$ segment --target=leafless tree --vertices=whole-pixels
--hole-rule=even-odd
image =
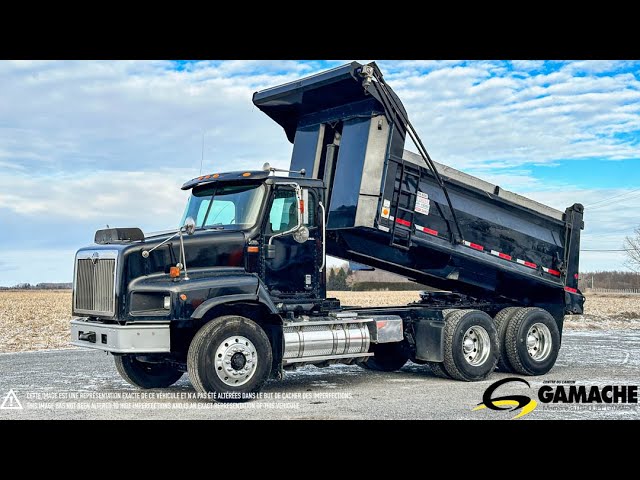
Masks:
[[[592,287],[610,289],[640,289],[640,272],[634,272],[633,271],[605,271],[581,272],[579,279],[579,288],[584,291]]]
[[[640,273],[640,227],[636,227],[634,234],[626,237],[623,244],[623,248],[625,249],[628,258],[627,265],[633,270]]]

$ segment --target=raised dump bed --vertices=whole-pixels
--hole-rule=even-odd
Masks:
[[[364,66],[355,62],[318,75],[256,93],[253,102],[284,128],[288,138],[294,143],[291,164],[292,176],[300,176],[295,171],[304,170],[304,177],[324,179],[328,208],[326,249],[328,254],[387,270],[428,285],[492,301],[512,301],[520,305],[546,304],[559,317],[558,305],[564,305],[568,314],[582,312],[583,298],[577,290],[580,231],[583,227],[583,205],[574,204],[562,212],[416,154],[404,150],[408,121],[402,103],[387,85],[383,91],[380,81],[370,82],[371,77],[382,80],[377,67]]]

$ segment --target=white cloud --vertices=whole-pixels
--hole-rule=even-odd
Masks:
[[[640,82],[633,74],[621,72],[605,76],[586,75],[581,77],[571,76],[571,62],[558,71],[522,77],[506,74],[502,77],[492,76],[492,62],[472,62],[464,65],[422,73],[399,75],[389,82],[398,92],[434,158],[444,163],[463,168],[474,167],[495,161],[507,161],[513,166],[535,163],[552,163],[561,159],[601,158],[606,159],[639,158],[637,145],[613,134],[630,133],[640,130]],[[576,67],[576,71],[584,72],[586,67]]]
[[[145,221],[150,223],[155,228],[163,228],[177,224],[188,194],[179,189],[183,182],[189,179],[184,169],[169,170],[164,169],[154,172],[100,171],[77,174],[65,173],[50,177],[18,177],[0,174],[0,208],[35,222],[44,215],[50,218],[54,217],[62,222],[71,221],[97,221],[101,223],[118,221],[127,223]]]
[[[514,60],[509,63],[511,63],[515,71],[522,72],[528,72],[536,70],[540,70],[544,65],[544,61],[538,60]]]
[[[70,250],[91,238],[94,230],[106,223],[160,229],[174,225],[182,212],[184,197],[178,186],[199,173],[203,131],[205,135],[204,172],[259,167],[266,161],[281,167],[287,167],[291,148],[281,129],[250,103],[253,91],[292,80],[344,62],[245,61],[187,62],[178,69],[176,62],[148,61],[71,61],[0,61],[0,227],[14,233],[0,240],[0,249],[18,270],[0,280],[0,284],[56,280],[60,278],[25,278],[42,269],[36,260],[48,258],[35,252],[16,263],[14,251],[56,251],[56,247]],[[565,159],[577,162],[588,157],[606,160],[639,159],[638,132],[640,128],[640,83],[636,63],[623,62],[455,61],[379,61],[386,79],[399,95],[433,158],[561,209],[581,198],[593,201],[620,193],[625,189],[577,189],[568,177],[554,182],[531,176],[529,165],[553,165]],[[614,204],[587,211],[584,244],[593,248],[618,247],[626,230],[639,222],[640,198],[626,200],[622,210]],[[619,254],[584,254],[583,265],[622,265]]]
[[[576,61],[568,63],[563,69],[564,70],[573,73],[591,73],[595,74],[599,73],[612,72],[626,65],[628,62],[612,60],[585,60],[583,61]]]

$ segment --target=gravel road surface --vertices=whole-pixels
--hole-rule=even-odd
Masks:
[[[240,404],[223,404],[197,398],[186,374],[174,387],[163,390],[138,390],[125,383],[116,373],[112,357],[104,353],[82,349],[68,349],[33,352],[0,354],[0,419],[318,419],[510,419],[515,413],[486,410],[471,411],[481,401],[484,390],[495,381],[512,375],[496,373],[488,381],[468,383],[440,379],[433,376],[427,367],[408,363],[400,372],[386,373],[366,371],[357,366],[306,367],[287,374],[282,382],[272,381],[265,386],[263,398]],[[520,383],[511,383],[500,388],[495,395],[518,394],[537,398],[538,389],[545,383],[586,385],[640,385],[640,330],[609,330],[605,331],[566,331],[557,365],[544,377],[526,377],[532,388]],[[522,419],[640,419],[639,405],[550,405],[539,402],[538,408]]]

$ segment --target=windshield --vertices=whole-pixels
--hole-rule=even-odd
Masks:
[[[240,230],[252,227],[256,222],[264,196],[265,188],[263,184],[248,184],[244,183],[239,185],[227,184],[216,184],[192,190],[182,221],[182,225],[187,217],[192,217],[196,223],[196,228],[218,228],[228,230]]]

